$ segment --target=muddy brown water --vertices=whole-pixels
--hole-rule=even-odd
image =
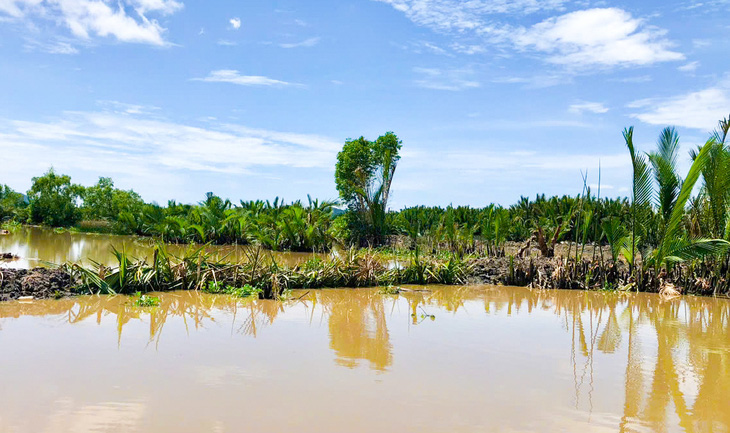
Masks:
[[[151,260],[155,243],[154,239],[135,236],[106,235],[85,233],[57,232],[51,229],[38,227],[22,227],[6,235],[0,235],[0,253],[11,253],[20,259],[9,261],[0,261],[0,267],[28,268],[49,266],[49,264],[78,263],[89,265],[92,260],[110,267],[118,264],[112,252],[112,246],[119,250],[124,250],[133,258]],[[222,246],[212,245],[205,247],[207,251],[216,257],[238,262],[245,259],[245,253],[249,247],[228,245]],[[267,252],[265,254],[272,254],[279,263],[293,265],[303,262],[313,257],[321,257],[325,255],[302,252]],[[188,245],[168,244],[167,249],[170,254],[181,256],[192,247]]]
[[[159,307],[137,308],[127,296],[0,303],[0,432],[376,432],[669,431],[721,432],[730,429],[730,301],[723,299],[685,297],[668,301],[655,295],[565,291],[533,291],[523,288],[474,286],[470,287],[425,287],[429,291],[382,295],[371,289],[337,289],[295,293],[291,302],[249,301],[192,292],[161,293]]]

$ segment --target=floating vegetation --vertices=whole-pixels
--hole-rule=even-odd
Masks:
[[[379,289],[378,293],[384,295],[396,295],[401,293],[401,288],[389,285],[390,286],[386,286]]]
[[[250,284],[246,284],[242,287],[234,287],[229,285],[223,286],[221,284],[210,280],[204,290],[205,292],[217,294],[224,294],[242,298],[249,298],[253,297],[258,298],[263,292],[263,290],[252,286]]]
[[[137,295],[138,297],[134,302],[136,306],[141,307],[156,307],[160,305],[160,298],[158,297],[151,296],[144,294],[140,294],[138,291]]]

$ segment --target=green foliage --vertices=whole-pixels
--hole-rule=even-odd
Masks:
[[[228,285],[223,285],[214,281],[209,281],[207,286],[203,290],[209,293],[220,294],[224,294],[242,298],[248,298],[253,297],[258,298],[263,292],[263,290],[254,287],[249,284],[246,284],[242,287],[235,287]]]
[[[730,117],[719,121],[719,128],[713,133],[707,160],[702,169],[703,186],[698,197],[697,206],[693,206],[695,213],[695,230],[700,229],[708,236],[730,240],[730,220],[728,216],[730,204],[730,149],[727,145],[727,141],[730,130]],[[698,157],[698,152],[702,150],[702,146],[696,151],[690,151],[693,161]]]
[[[372,246],[382,245],[386,231],[386,214],[392,180],[400,157],[399,152],[402,146],[401,142],[394,133],[388,132],[373,142],[361,137],[355,140],[348,140],[344,145],[342,151],[338,153],[335,174],[335,182],[341,198],[356,217],[352,221],[352,237],[361,245],[368,244]]]
[[[692,209],[702,208],[702,199],[690,200],[696,183],[702,174],[705,181],[704,191],[714,191],[720,175],[715,171],[724,164],[723,147],[717,147],[716,134],[696,152],[692,152],[693,163],[684,180],[680,179],[676,169],[679,138],[673,128],[667,128],[662,132],[655,152],[648,154],[651,167],[646,163],[645,157],[636,152],[633,143],[633,128],[624,131],[624,137],[631,156],[633,170],[631,218],[631,232],[624,235],[614,222],[604,222],[604,231],[611,244],[612,254],[621,250],[632,269],[637,265],[637,247],[642,247],[643,264],[657,269],[665,267],[670,268],[673,263],[698,259],[708,256],[718,256],[726,252],[730,244],[722,239],[707,238],[688,233],[686,221],[688,203],[692,203],[690,217],[693,213]],[[656,194],[659,223],[652,216],[651,199],[654,194],[651,178],[652,170],[658,189]],[[704,231],[699,219],[695,219],[698,223],[694,230],[700,234]],[[714,223],[709,232],[719,233],[717,221],[713,218]]]
[[[96,263],[92,268],[74,264],[65,266],[79,284],[78,291],[96,294],[127,294],[181,290],[197,290],[243,297],[279,298],[289,290],[299,288],[392,286],[403,284],[464,284],[471,271],[471,265],[458,259],[441,260],[431,256],[405,266],[391,267],[371,250],[351,250],[342,256],[335,256],[325,259],[314,259],[295,267],[282,267],[259,248],[250,249],[245,259],[238,263],[233,263],[211,259],[201,248],[191,249],[180,257],[173,257],[166,250],[164,244],[157,245],[151,263],[132,259],[123,251],[112,250],[118,263],[112,268]]]
[[[159,297],[148,296],[148,295],[137,292],[136,296],[139,298],[135,300],[135,305],[139,307],[155,307],[160,305],[160,301]]]
[[[83,193],[83,187],[71,184],[71,178],[66,175],[58,175],[52,168],[42,176],[33,178],[31,188],[28,192],[30,219],[32,223],[49,225],[55,227],[67,227],[76,223],[80,219],[81,214],[77,206],[77,201]]]
[[[27,204],[22,194],[15,191],[8,186],[0,184],[0,221],[3,221],[17,218],[26,209]]]
[[[623,134],[625,142],[630,154],[633,174],[631,192],[630,246],[626,259],[633,268],[640,244],[639,241],[644,233],[647,216],[651,211],[651,199],[653,194],[653,190],[651,180],[651,170],[644,155],[637,153],[633,141],[633,127],[625,129]]]
[[[665,224],[661,239],[658,245],[647,258],[647,262],[657,267],[668,265],[690,259],[697,259],[709,255],[718,255],[726,251],[730,243],[720,239],[690,239],[682,232],[683,228],[682,224],[685,213],[685,208],[696,183],[709,159],[713,147],[714,139],[710,139],[697,154],[681,187],[676,200],[671,209],[671,213]]]
[[[82,196],[83,202],[81,209],[82,216],[84,220],[98,220],[115,221],[121,213],[133,215],[139,213],[144,206],[144,202],[138,194],[133,191],[126,191],[115,188],[112,178],[101,177],[96,185],[85,188]],[[126,231],[122,227],[118,227],[123,229],[117,231]]]
[[[379,295],[380,294],[385,295],[396,295],[400,293],[401,289],[398,287],[390,285],[382,287],[378,290]]]

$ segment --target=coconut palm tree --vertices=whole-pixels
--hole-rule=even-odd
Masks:
[[[702,170],[703,185],[700,195],[701,203],[706,203],[710,224],[708,235],[717,238],[724,238],[730,241],[730,219],[728,219],[728,208],[730,204],[730,149],[727,145],[728,135],[730,131],[730,116],[719,122],[719,127],[712,135],[713,140],[707,161]],[[692,159],[696,159],[701,148],[690,152]]]
[[[633,127],[624,130],[623,134],[626,145],[630,153],[633,173],[631,193],[631,215],[630,232],[628,242],[629,247],[625,258],[629,264],[631,273],[635,267],[638,249],[641,244],[641,236],[644,230],[643,222],[646,215],[650,209],[653,192],[651,181],[651,170],[644,155],[637,153],[633,141]]]

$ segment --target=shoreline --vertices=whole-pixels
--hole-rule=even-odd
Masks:
[[[253,256],[253,262],[233,264],[207,261],[202,257],[188,257],[173,265],[163,253],[155,257],[156,264],[149,265],[145,262],[124,263],[126,281],[120,281],[119,268],[100,267],[96,269],[84,268],[78,265],[65,265],[55,268],[36,268],[30,269],[0,268],[0,302],[23,298],[46,299],[93,294],[126,294],[183,290],[199,290],[215,293],[236,293],[236,287],[255,287],[263,298],[278,298],[285,290],[304,289],[377,287],[395,288],[399,285],[491,285],[535,288],[601,291],[629,291],[658,293],[666,297],[689,295],[727,297],[730,293],[725,279],[716,275],[712,266],[677,266],[670,272],[663,271],[657,276],[652,269],[635,270],[633,277],[624,263],[596,262],[537,257],[492,257],[443,260],[429,257],[412,259],[409,263],[393,267],[384,265],[375,255],[359,252],[344,258],[318,259],[291,267],[283,267]]]

